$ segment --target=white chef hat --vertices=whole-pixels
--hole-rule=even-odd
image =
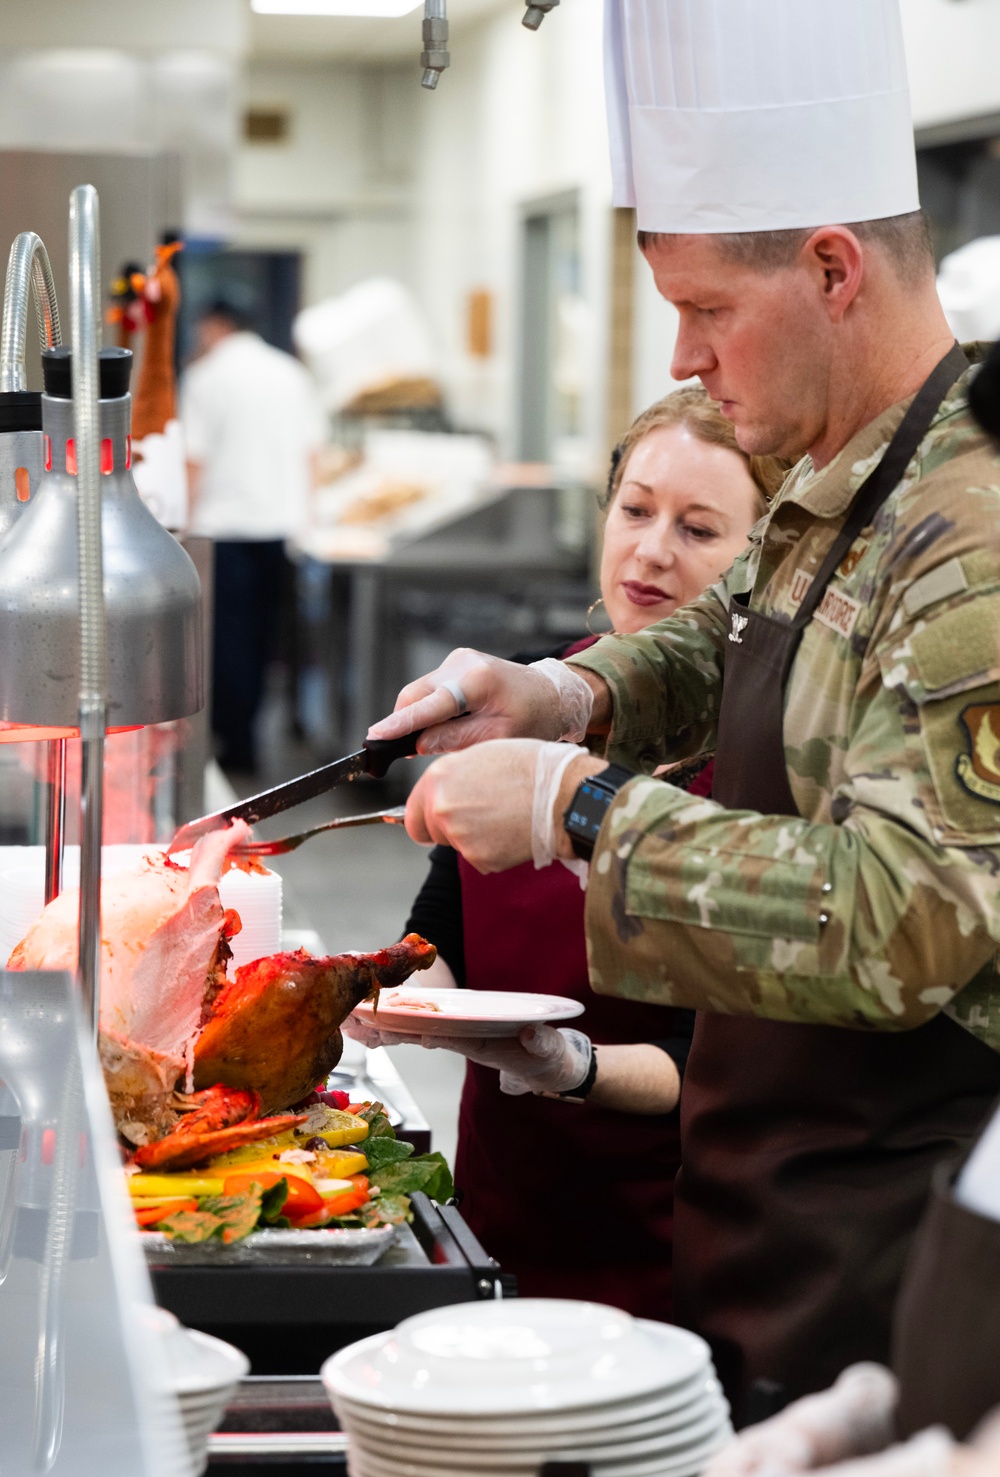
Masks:
[[[944,257],[941,262],[937,280],[938,294],[950,328],[960,342],[975,340],[995,341],[1000,337],[1000,236],[995,235],[976,239]]]
[[[639,229],[683,234],[762,231],[891,217],[919,209],[915,155],[898,0],[733,0],[605,0],[605,74],[615,205],[637,207]]]

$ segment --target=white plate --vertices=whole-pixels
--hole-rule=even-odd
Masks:
[[[729,1432],[718,1435],[678,1457],[656,1457],[618,1462],[600,1461],[591,1467],[592,1477],[697,1477],[711,1458],[732,1438]],[[352,1441],[350,1463],[350,1470],[355,1477],[455,1477],[456,1469],[429,1463],[417,1463],[398,1457],[375,1455]],[[538,1477],[539,1467],[536,1463],[513,1468],[480,1469],[476,1477]]]
[[[455,1447],[468,1450],[490,1451],[532,1450],[547,1443],[561,1447],[584,1443],[599,1444],[608,1429],[619,1439],[642,1439],[651,1435],[675,1431],[717,1410],[727,1417],[728,1408],[714,1379],[711,1390],[691,1397],[682,1407],[654,1401],[632,1406],[623,1404],[579,1411],[575,1417],[508,1417],[501,1421],[432,1420],[378,1410],[337,1398],[344,1427],[395,1440],[405,1445],[432,1443],[445,1450]]]
[[[336,1408],[336,1396],[385,1410],[442,1416],[521,1416],[535,1411],[555,1413],[668,1393],[711,1368],[708,1344],[684,1329],[634,1319],[620,1310],[593,1303],[555,1299],[516,1299],[508,1301],[457,1304],[407,1318],[393,1331],[369,1337],[343,1349],[326,1361],[320,1374]]]
[[[366,1001],[355,1008],[355,1015],[367,1025],[401,1034],[476,1037],[514,1037],[528,1024],[569,1020],[582,1014],[585,1008],[582,1003],[561,997],[539,994],[458,989],[453,990],[404,986],[380,992],[377,1013],[372,1002]]]
[[[685,1429],[651,1434],[641,1438],[630,1439],[625,1433],[610,1428],[595,1439],[596,1433],[574,1439],[543,1439],[532,1448],[482,1450],[470,1442],[456,1448],[443,1445],[438,1438],[426,1435],[411,1442],[403,1440],[398,1433],[389,1434],[382,1428],[365,1428],[351,1420],[347,1425],[348,1433],[363,1451],[381,1458],[435,1464],[460,1472],[469,1468],[493,1470],[519,1468],[528,1463],[538,1470],[546,1460],[585,1461],[591,1464],[658,1457],[672,1463],[731,1432],[726,1408],[719,1406]]]

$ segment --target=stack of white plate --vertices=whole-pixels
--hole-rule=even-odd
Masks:
[[[208,1438],[216,1428],[240,1381],[249,1373],[250,1362],[240,1350],[214,1337],[183,1327],[170,1311],[145,1305],[140,1311],[144,1325],[159,1334],[166,1358],[169,1386],[177,1398],[188,1451],[181,1460],[167,1465],[186,1472],[190,1461],[190,1471],[197,1475],[204,1472],[208,1461]]]
[[[633,1318],[617,1309],[571,1300],[519,1299],[448,1306],[407,1319],[394,1330],[351,1345],[327,1360],[321,1375],[349,1443],[348,1467],[352,1477],[536,1477],[546,1460],[587,1462],[595,1477],[696,1477],[732,1434],[728,1407],[712,1367],[708,1346],[701,1339],[676,1327]]]

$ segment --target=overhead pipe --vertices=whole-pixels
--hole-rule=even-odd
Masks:
[[[430,91],[436,88],[441,74],[450,64],[450,54],[448,50],[448,25],[446,0],[425,0],[422,32],[424,49],[420,59],[423,70],[421,85]]]
[[[82,743],[80,818],[80,894],[78,947],[79,971],[84,1008],[96,1032],[99,1017],[101,864],[104,746],[107,705],[107,660],[103,585],[102,496],[100,473],[99,390],[100,307],[99,208],[95,187],[83,184],[71,192],[69,233],[73,414],[77,468],[80,642],[79,726]]]

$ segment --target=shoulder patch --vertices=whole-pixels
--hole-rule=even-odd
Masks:
[[[959,755],[956,761],[956,774],[965,788],[982,799],[1000,806],[1000,703],[970,704],[958,715],[967,735],[968,752]]]

